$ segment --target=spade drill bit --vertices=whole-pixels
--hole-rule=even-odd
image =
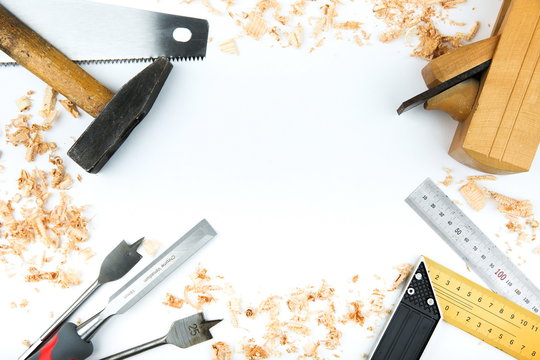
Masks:
[[[169,344],[182,348],[187,348],[213,338],[209,330],[222,320],[205,320],[202,312],[176,321],[171,326],[167,334],[162,337],[110,356],[101,360],[119,360],[127,358],[162,345]]]

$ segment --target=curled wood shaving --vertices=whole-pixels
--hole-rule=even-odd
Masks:
[[[290,33],[288,39],[290,47],[291,46],[295,48],[299,48],[302,44],[302,41],[304,30],[303,26],[299,22],[294,29],[294,31]]]
[[[254,360],[267,359],[269,356],[268,352],[261,346],[260,346],[256,344],[247,344],[242,347],[242,349],[247,360]]]
[[[232,358],[232,353],[231,349],[229,345],[221,341],[212,344],[213,356],[212,360],[231,360]]]
[[[389,42],[398,38],[414,28],[419,39],[419,43],[414,50],[412,55],[421,57],[425,59],[430,60],[464,44],[464,42],[472,40],[479,28],[479,22],[474,23],[468,34],[457,33],[453,36],[446,36],[441,34],[439,30],[435,25],[436,20],[442,20],[448,15],[443,11],[453,8],[459,3],[465,2],[465,0],[460,0],[459,2],[448,0],[436,0],[432,1],[418,0],[374,0],[375,5],[373,11],[376,17],[385,23],[387,30],[379,36],[379,40],[383,42]]]
[[[349,310],[348,314],[346,316],[346,320],[349,321],[357,323],[361,326],[363,326],[365,322],[365,317],[363,313],[362,314],[363,302],[358,300],[357,301],[353,301],[348,304]]]
[[[183,305],[184,304],[184,300],[175,296],[172,294],[171,293],[167,293],[165,298],[162,304],[172,307],[180,309]]]
[[[24,339],[21,343],[25,346],[29,348],[31,345],[30,341],[26,339]]]
[[[32,104],[31,98],[30,97],[25,95],[16,100],[16,105],[19,111],[19,112],[23,112],[29,110]]]
[[[391,288],[389,291],[394,291],[398,289],[402,282],[404,282],[407,278],[408,277],[413,266],[409,264],[402,264],[397,267],[397,269],[399,273],[396,279],[395,279]]]
[[[528,200],[517,200],[490,190],[489,193],[490,197],[499,203],[498,210],[504,213],[524,218],[533,216],[533,204]]]

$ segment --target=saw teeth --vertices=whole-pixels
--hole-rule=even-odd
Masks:
[[[79,65],[96,64],[105,64],[128,63],[146,63],[155,61],[158,57],[144,58],[122,59],[107,59],[85,60],[79,60],[73,61]],[[181,57],[183,56],[173,56],[167,58],[171,61],[200,61],[204,60],[205,56]],[[15,62],[0,62],[0,66],[19,66],[19,64]]]

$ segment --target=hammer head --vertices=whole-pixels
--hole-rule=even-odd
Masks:
[[[160,57],[154,62],[125,84],[77,140],[69,150],[68,155],[86,171],[92,173],[97,173],[106,163],[125,140],[131,132],[144,118],[154,103],[172,68],[170,61],[164,57]]]

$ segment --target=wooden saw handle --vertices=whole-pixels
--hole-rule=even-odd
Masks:
[[[26,68],[56,90],[92,116],[96,117],[102,111],[114,94],[80,67],[69,59],[39,35],[19,20],[0,4],[0,48],[18,63]]]

